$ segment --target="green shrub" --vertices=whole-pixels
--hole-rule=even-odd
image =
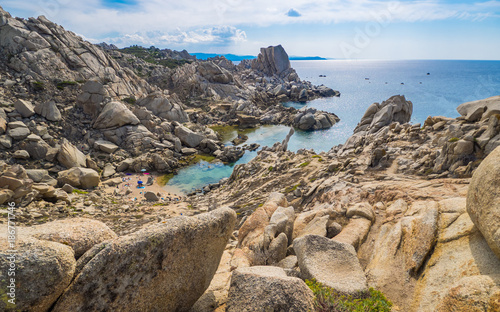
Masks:
[[[136,104],[136,99],[133,97],[125,97],[127,98],[123,98],[122,101],[132,105]]]
[[[306,161],[306,162],[300,164],[299,167],[301,168],[305,167],[310,164],[310,161]]]
[[[74,85],[76,85],[79,84],[75,81],[61,81],[56,84],[57,89],[63,90],[65,88],[63,87]]]
[[[293,185],[286,188],[285,187],[284,193],[287,194],[296,190],[300,185],[301,184],[296,184],[298,185]]]
[[[269,172],[273,171],[274,169],[273,165],[272,167],[271,165],[268,169]]]
[[[72,193],[73,191],[73,193],[82,194],[88,194],[88,192],[86,191],[81,190],[77,189],[73,189]]]
[[[392,304],[381,292],[371,288],[367,291],[359,292],[353,295],[344,294],[333,289],[325,286],[313,279],[311,280],[306,280],[306,283],[313,292],[315,296],[314,304],[316,312],[386,312],[391,311]]]
[[[44,83],[39,81],[34,81],[36,82],[32,82],[33,87],[35,91],[41,91],[45,89],[45,85]]]

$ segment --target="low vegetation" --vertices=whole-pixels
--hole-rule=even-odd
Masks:
[[[157,65],[161,65],[172,69],[183,65],[193,62],[189,60],[178,60],[169,58],[165,58],[160,49],[153,46],[149,48],[145,48],[140,46],[136,45],[117,50],[120,52],[133,55],[145,61],[145,62]]]
[[[81,190],[77,189],[73,189],[72,193],[73,191],[73,193],[82,194],[88,194],[88,192],[86,191]]]
[[[360,292],[354,295],[348,295],[341,293],[318,282],[314,279],[310,280],[306,280],[306,283],[313,292],[315,296],[315,300],[314,305],[317,312],[386,312],[391,311],[392,303],[385,297],[383,293],[372,288],[365,292]]]
[[[65,87],[69,86],[76,85],[79,83],[75,81],[60,81],[59,83],[58,81],[56,85],[57,89],[63,90]]]
[[[306,162],[300,164],[298,167],[302,168],[308,166],[310,163],[310,161],[306,161]]]

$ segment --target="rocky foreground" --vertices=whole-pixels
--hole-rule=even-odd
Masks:
[[[393,304],[393,311],[500,311],[500,195],[500,96],[459,105],[460,118],[429,117],[423,125],[409,124],[414,105],[403,96],[395,96],[370,106],[347,142],[324,153],[302,150],[295,153],[287,151],[288,140],[263,148],[251,162],[236,166],[231,177],[194,195],[175,197],[152,185],[141,194],[125,187],[148,172],[172,173],[203,153],[230,162],[242,156],[243,148],[225,147],[210,125],[238,125],[244,128],[262,124],[287,124],[299,129],[318,129],[332,126],[338,119],[332,114],[306,109],[299,111],[283,108],[279,102],[337,95],[336,91],[299,80],[281,46],[263,48],[257,60],[235,65],[220,57],[203,63],[190,58],[186,64],[172,69],[120,52],[109,46],[94,46],[42,17],[26,20],[13,18],[0,8],[0,204],[4,204],[0,221],[0,309],[7,311],[314,311],[318,299],[304,281],[313,279],[344,294],[367,293],[369,286],[382,291]],[[13,296],[8,277],[13,252],[8,231],[10,213],[16,226],[15,259],[15,305],[8,301]],[[164,57],[182,58],[185,53],[168,51]]]

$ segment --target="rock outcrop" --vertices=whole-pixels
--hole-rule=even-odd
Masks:
[[[50,21],[44,15],[37,18],[17,19],[12,17],[0,7],[0,26],[2,30],[0,37],[0,46],[1,54],[5,56],[12,55],[7,61],[8,66],[16,72],[29,75],[33,81],[71,81],[84,80],[96,77],[108,82],[108,89],[112,95],[118,97],[145,93],[150,88],[146,82],[127,70],[122,70],[115,60],[99,48],[90,43],[83,40],[75,34],[65,30],[60,26]]]
[[[278,45],[279,46],[270,46],[266,48],[261,48],[260,52],[257,58],[251,62],[252,69],[263,72],[266,76],[272,77],[273,75],[280,76],[287,73],[291,68],[291,67],[288,55],[282,46]]]
[[[496,114],[500,114],[500,96],[495,96],[486,99],[464,103],[458,106],[457,110],[467,121],[472,122],[478,121],[489,117]]]
[[[188,311],[207,288],[218,266],[220,259],[236,221],[236,214],[232,209],[223,208],[191,218],[179,217],[145,228],[137,232],[93,247],[79,261],[76,277],[58,301],[53,311],[86,310],[119,310],[126,306],[130,311],[143,310]],[[94,299],[88,301],[89,296]]]
[[[146,97],[138,100],[137,105],[143,106],[159,117],[164,118],[169,121],[176,121],[182,123],[188,122],[189,118],[184,110],[179,103],[174,102],[175,99],[169,98],[165,95],[160,92],[157,92],[150,94]]]
[[[120,127],[126,125],[136,125],[140,123],[139,119],[122,103],[118,102],[111,102],[106,104],[95,121],[93,125],[94,129],[103,129],[116,127]]]
[[[2,299],[0,302],[0,309],[3,311],[38,311],[43,312],[48,311],[64,290],[70,283],[73,277],[76,265],[73,250],[69,247],[59,243],[40,240],[30,237],[19,236],[15,245],[16,252],[12,253],[8,251],[11,249],[8,243],[6,235],[7,231],[7,227],[2,225],[0,237],[1,238],[0,247],[0,269],[5,277],[0,280],[0,285],[2,288]],[[7,294],[10,284],[10,277],[13,277],[15,281],[13,289],[15,306],[7,301],[12,298]],[[13,274],[8,278],[7,273],[11,267],[11,263],[15,263],[15,277]]]
[[[500,149],[498,146],[489,156],[484,159],[475,172],[472,178],[467,197],[467,211],[474,223],[484,236],[490,247],[500,260]]]
[[[410,121],[413,109],[413,105],[411,101],[407,101],[404,96],[399,95],[395,95],[380,104],[378,103],[373,103],[367,110],[355,129],[354,133],[365,131],[369,133],[374,133],[381,129],[382,127],[387,126],[393,122],[399,122],[401,125]]]
[[[319,111],[313,108],[309,108],[305,107],[305,108],[300,109],[293,119],[293,126],[301,130],[315,130],[326,129],[330,128],[340,120],[335,114]]]
[[[252,267],[237,269],[232,273],[226,312],[232,312],[261,311],[285,311],[293,312],[312,311],[314,296],[312,292],[301,279],[287,276],[284,270],[277,267],[256,266]]]
[[[189,147],[194,148],[200,145],[200,144],[205,138],[203,135],[196,133],[189,129],[183,126],[180,125],[175,128],[175,134],[180,140],[184,145]]]
[[[98,173],[94,170],[90,168],[74,167],[70,169],[58,172],[58,176],[57,180],[60,185],[68,184],[74,187],[85,189],[92,188],[98,186],[100,182],[100,178]]]
[[[61,141],[61,146],[57,158],[60,163],[67,168],[80,167],[86,167],[86,156],[76,147],[67,140],[64,137]]]
[[[28,227],[18,228],[19,235],[26,236],[30,236],[40,240],[56,242],[66,245],[72,248],[76,259],[80,258],[85,252],[94,246],[105,241],[117,238],[117,235],[106,225],[100,221],[84,218],[75,218],[73,219],[61,220],[50,222],[40,225],[36,225],[32,227]]]
[[[357,257],[355,249],[350,245],[346,243],[337,242],[321,236],[315,235],[307,235],[300,238],[295,239],[293,243],[293,247],[297,256],[298,263],[302,277],[306,279],[310,279],[314,278],[319,282],[340,292],[348,294],[354,294],[360,291],[366,291],[368,288],[365,275]]]

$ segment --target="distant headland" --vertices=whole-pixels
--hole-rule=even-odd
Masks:
[[[249,59],[249,60],[258,58],[256,57],[258,56],[250,55],[242,55],[228,54],[206,53],[191,53],[189,54],[196,56],[198,60],[199,59],[204,60],[217,56],[223,56],[227,59],[231,61],[241,61],[245,59]],[[326,60],[328,59],[323,57],[317,56],[291,56],[290,55],[289,60],[293,61],[296,60]]]

